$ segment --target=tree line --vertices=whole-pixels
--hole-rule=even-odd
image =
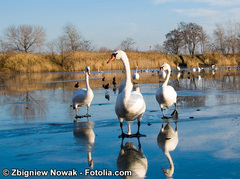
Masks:
[[[235,23],[230,22],[226,25],[216,24],[215,28],[212,35],[208,35],[201,25],[194,23],[190,23],[180,22],[176,27],[165,35],[166,39],[162,44],[155,44],[153,48],[149,46],[149,51],[157,51],[163,53],[178,55],[183,54],[189,54],[193,56],[196,54],[203,54],[206,52],[218,52],[224,54],[231,54],[240,53],[240,23],[235,22]],[[112,50],[105,47],[101,47],[97,50],[96,49],[91,41],[84,38],[74,24],[66,24],[63,28],[62,35],[51,41],[46,43],[46,31],[43,27],[23,24],[18,26],[12,25],[4,29],[3,35],[0,39],[0,53],[11,52],[19,52],[34,53],[43,52],[58,53],[62,55],[62,61],[66,58],[66,54],[73,51],[106,51]],[[124,50],[131,51],[139,51],[133,46],[137,43],[132,38],[128,37],[120,43],[120,47]]]

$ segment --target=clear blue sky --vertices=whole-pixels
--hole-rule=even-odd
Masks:
[[[118,48],[122,40],[130,37],[136,42],[134,47],[140,50],[148,50],[150,45],[161,44],[165,39],[165,34],[177,27],[177,24],[183,21],[187,23],[192,22],[202,26],[207,32],[211,36],[216,24],[226,25],[229,21],[236,22],[240,22],[240,0],[149,0],[0,0],[0,36],[3,36],[4,29],[10,25],[20,25],[24,24],[35,25],[39,25],[44,27],[46,31],[48,41],[54,39],[63,34],[63,26],[70,23],[76,26],[85,39],[90,40],[98,48],[103,46],[112,49]]]

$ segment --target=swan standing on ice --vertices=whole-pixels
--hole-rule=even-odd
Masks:
[[[156,99],[159,104],[161,108],[161,110],[163,114],[163,118],[170,118],[166,116],[165,115],[163,111],[163,106],[167,107],[168,108],[173,104],[175,105],[175,109],[172,114],[173,117],[177,118],[178,116],[177,107],[176,109],[177,98],[177,94],[173,87],[168,85],[168,83],[170,76],[171,70],[170,66],[166,63],[165,63],[161,66],[162,70],[167,70],[167,76],[162,86],[158,88],[157,92],[156,93]]]
[[[90,67],[86,65],[85,69],[85,80],[86,88],[82,88],[75,91],[72,98],[73,108],[74,109],[76,110],[76,118],[83,117],[90,117],[89,113],[88,115],[90,105],[94,96],[94,95],[89,85],[89,84]],[[78,108],[87,105],[87,114],[83,116],[78,116]]]
[[[169,162],[170,168],[168,169],[164,169],[162,166],[162,169],[164,173],[167,177],[171,177],[173,175],[174,171],[174,165],[171,157],[169,151],[173,151],[176,147],[178,143],[178,138],[177,125],[177,121],[175,124],[175,132],[173,129],[169,122],[168,122],[164,128],[164,123],[162,123],[162,125],[159,135],[158,133],[157,142],[159,147],[160,147],[164,154],[167,158]]]
[[[139,76],[140,78],[138,71],[137,73],[138,69],[138,66],[136,66],[136,72],[133,73],[132,76],[134,80],[139,80]]]
[[[133,86],[131,82],[131,74],[129,62],[128,58],[125,52],[121,50],[119,50],[113,53],[111,58],[107,63],[111,62],[112,60],[117,59],[121,60],[124,66],[125,74],[125,83],[123,90],[118,94],[115,107],[115,111],[117,115],[120,122],[120,125],[122,133],[123,134],[118,137],[137,137],[144,136],[146,135],[141,135],[139,131],[140,125],[141,120],[146,108],[145,102],[142,95],[139,91],[132,91]],[[138,130],[136,134],[132,135],[131,134],[130,123],[128,122],[133,121],[136,119],[138,120]],[[126,120],[128,123],[128,131],[126,135],[123,131],[123,120]]]

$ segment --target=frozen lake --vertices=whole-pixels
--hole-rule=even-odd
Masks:
[[[23,74],[19,75],[9,74],[0,74],[0,106],[0,162],[1,178],[7,178],[15,174],[28,176],[31,170],[33,175],[37,175],[42,171],[46,172],[46,178],[56,175],[63,175],[62,171],[68,171],[69,175],[77,173],[78,178],[98,178],[89,174],[103,175],[113,173],[117,170],[131,170],[133,175],[149,178],[166,178],[162,169],[168,169],[173,178],[240,178],[240,70],[223,68],[214,73],[210,70],[206,69],[204,73],[199,74],[192,74],[190,69],[184,69],[184,73],[173,73],[170,80],[170,85],[174,87],[178,95],[178,109],[179,117],[177,121],[171,119],[163,121],[160,108],[155,98],[155,94],[161,82],[156,72],[140,73],[139,87],[146,103],[146,109],[141,124],[140,131],[147,137],[118,139],[121,132],[118,120],[115,111],[115,104],[118,93],[117,89],[113,89],[112,78],[116,77],[117,86],[125,78],[121,72],[101,73],[93,72],[90,77],[90,85],[94,93],[94,97],[89,112],[92,117],[79,119],[77,123],[73,122],[75,118],[75,111],[70,107],[72,95],[75,90],[74,85],[76,81],[80,81],[80,87],[84,87],[84,76],[83,72],[75,73],[63,73]],[[164,141],[159,142],[157,137],[161,138],[160,132],[162,125],[166,126],[169,121],[167,128],[173,127],[174,134],[171,139],[166,137]],[[137,131],[137,123],[135,120],[131,125],[133,134]],[[101,85],[110,83],[110,87],[107,92]],[[166,156],[160,146],[164,145],[168,149]],[[87,109],[84,107],[79,110],[79,114],[85,114]],[[174,106],[164,112],[169,116],[173,110]],[[124,130],[128,130],[125,122],[123,122]],[[103,176],[100,178],[109,178],[109,176]],[[106,81],[101,81],[104,76]]]

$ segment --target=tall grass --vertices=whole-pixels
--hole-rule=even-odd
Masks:
[[[71,52],[63,55],[55,54],[38,54],[16,53],[0,54],[0,68],[1,72],[16,72],[20,73],[27,72],[45,72],[68,71],[83,71],[86,66],[90,66],[92,71],[123,70],[123,67],[121,61],[117,60],[109,64],[106,64],[107,60],[111,57],[111,52],[86,52],[78,51],[76,52]],[[201,66],[210,66],[211,64],[215,64],[219,66],[224,66],[237,65],[240,61],[240,55],[223,55],[219,53],[208,53],[201,55],[197,55],[193,57],[189,55],[180,55],[182,56],[174,55],[162,54],[155,52],[138,52],[126,51],[130,62],[131,69],[135,69],[136,65],[140,69],[146,69],[159,68],[161,64],[165,62],[169,63],[172,68],[176,68],[176,64],[185,65],[188,67],[196,67],[198,62]]]

